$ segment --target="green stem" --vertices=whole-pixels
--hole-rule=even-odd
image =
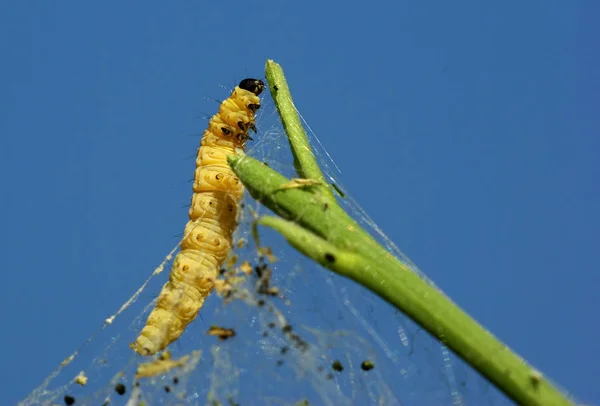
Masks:
[[[288,137],[292,153],[294,157],[294,166],[299,177],[302,178],[316,180],[326,184],[326,180],[322,173],[310,146],[308,139],[292,99],[289,87],[286,80],[281,66],[272,60],[266,61],[266,76],[272,97],[275,102],[278,112],[281,117],[284,128]],[[325,188],[330,192],[324,192],[330,194],[327,198],[333,200],[334,198],[329,188]]]
[[[263,216],[258,221],[259,224],[269,227],[281,233],[291,245],[305,255],[315,260],[320,264],[340,274],[350,277],[357,269],[361,268],[362,257],[352,252],[341,250],[341,249],[292,222],[277,217],[269,216]]]
[[[549,381],[469,316],[440,291],[426,282],[386,250],[354,221],[337,203],[328,187],[290,188],[285,186],[290,180],[249,156],[240,157],[230,156],[228,160],[232,168],[252,196],[282,218],[262,217],[259,223],[277,230],[299,251],[324,266],[366,287],[393,305],[446,345],[514,401],[526,405],[571,405],[571,401]],[[304,136],[298,136],[296,126],[300,124],[289,93],[282,104],[275,98],[285,129],[293,128],[296,133],[290,140],[300,174],[311,179],[321,179],[312,165],[317,165]],[[277,86],[276,93],[288,92],[281,68],[270,60],[267,64],[267,73],[272,89]]]

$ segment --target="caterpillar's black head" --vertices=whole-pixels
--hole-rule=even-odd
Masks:
[[[265,86],[264,82],[258,79],[249,78],[245,78],[247,79],[242,80],[239,85],[240,88],[251,92],[258,96],[263,90],[264,90]]]

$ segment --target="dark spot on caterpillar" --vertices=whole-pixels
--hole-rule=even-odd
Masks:
[[[249,104],[247,107],[250,111],[255,112],[260,109],[261,105],[259,104]]]
[[[75,398],[71,396],[65,394],[64,399],[65,404],[69,406],[75,404]]]
[[[339,360],[335,360],[332,365],[332,369],[337,372],[340,372],[344,370],[343,366]]]
[[[186,272],[188,271],[190,267],[187,265],[183,265],[182,268],[183,271]]]
[[[120,395],[122,395],[126,393],[126,389],[125,385],[121,383],[117,383],[115,386],[115,391]]]
[[[170,388],[167,384],[164,388],[165,392],[168,393],[172,390]]]
[[[325,203],[323,206],[323,210],[326,211],[327,211],[329,207],[328,203]]]
[[[248,126],[248,128],[252,130],[255,133],[257,133],[257,129],[256,126],[252,123],[251,122]],[[249,136],[248,138],[250,138]]]
[[[218,247],[219,245],[220,247],[220,239],[216,238],[214,240],[214,245]]]
[[[176,386],[179,382],[179,378],[175,376],[173,379],[173,382]]]
[[[332,264],[334,263],[336,259],[334,255],[330,253],[326,253],[324,257],[326,261]]]
[[[225,268],[220,268],[219,273],[219,275],[222,275],[226,273],[227,271],[227,269]]]
[[[258,79],[248,78],[242,80],[238,86],[242,89],[249,91],[253,93],[258,96],[264,90],[265,86],[263,81]]]
[[[241,143],[245,143],[248,140],[253,141],[254,139],[246,133],[240,133],[236,136],[237,140]]]
[[[229,136],[230,136],[232,132],[229,128],[225,127],[221,127],[221,129],[224,135]]]
[[[247,130],[246,129],[246,127],[244,123],[244,122],[240,121],[237,123],[239,128],[243,131]],[[242,136],[245,134],[241,134]]]
[[[364,371],[368,371],[374,368],[374,363],[368,360],[366,360],[361,363],[361,369]]]
[[[223,173],[219,173],[215,176],[216,180],[221,180],[225,175]]]

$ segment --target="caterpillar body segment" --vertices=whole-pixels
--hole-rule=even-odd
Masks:
[[[222,102],[218,113],[211,118],[202,138],[196,161],[192,201],[189,213],[190,220],[186,225],[180,251],[174,259],[169,279],[160,292],[156,306],[150,314],[144,327],[131,348],[142,355],[147,356],[162,350],[179,338],[189,323],[193,321],[213,288],[221,267],[232,247],[232,236],[235,229],[238,208],[245,188],[227,164],[226,156],[234,154],[243,154],[245,143],[250,138],[248,130],[256,131],[255,112],[260,108],[260,94],[265,86],[262,81],[254,79],[244,79],[234,90],[229,98]]]

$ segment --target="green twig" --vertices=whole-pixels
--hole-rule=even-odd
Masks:
[[[475,321],[441,292],[422,279],[385,249],[353,220],[337,203],[329,187],[291,188],[286,186],[290,180],[249,156],[241,157],[230,156],[229,163],[253,197],[281,217],[263,217],[257,222],[278,231],[299,251],[324,266],[366,287],[393,305],[450,348],[509,397],[522,405],[571,405],[571,401],[549,381]],[[293,150],[298,173],[306,178],[323,180],[299,120],[280,66],[272,61],[267,61],[267,77]]]
[[[316,160],[311,148],[307,137],[292,99],[290,91],[281,66],[269,59],[266,64],[266,76],[272,97],[274,101],[286,132],[294,159],[294,166],[299,177],[302,178],[316,180],[321,182],[325,185],[326,181]],[[333,194],[328,187],[322,186],[323,192],[327,195],[326,199],[334,200]]]

